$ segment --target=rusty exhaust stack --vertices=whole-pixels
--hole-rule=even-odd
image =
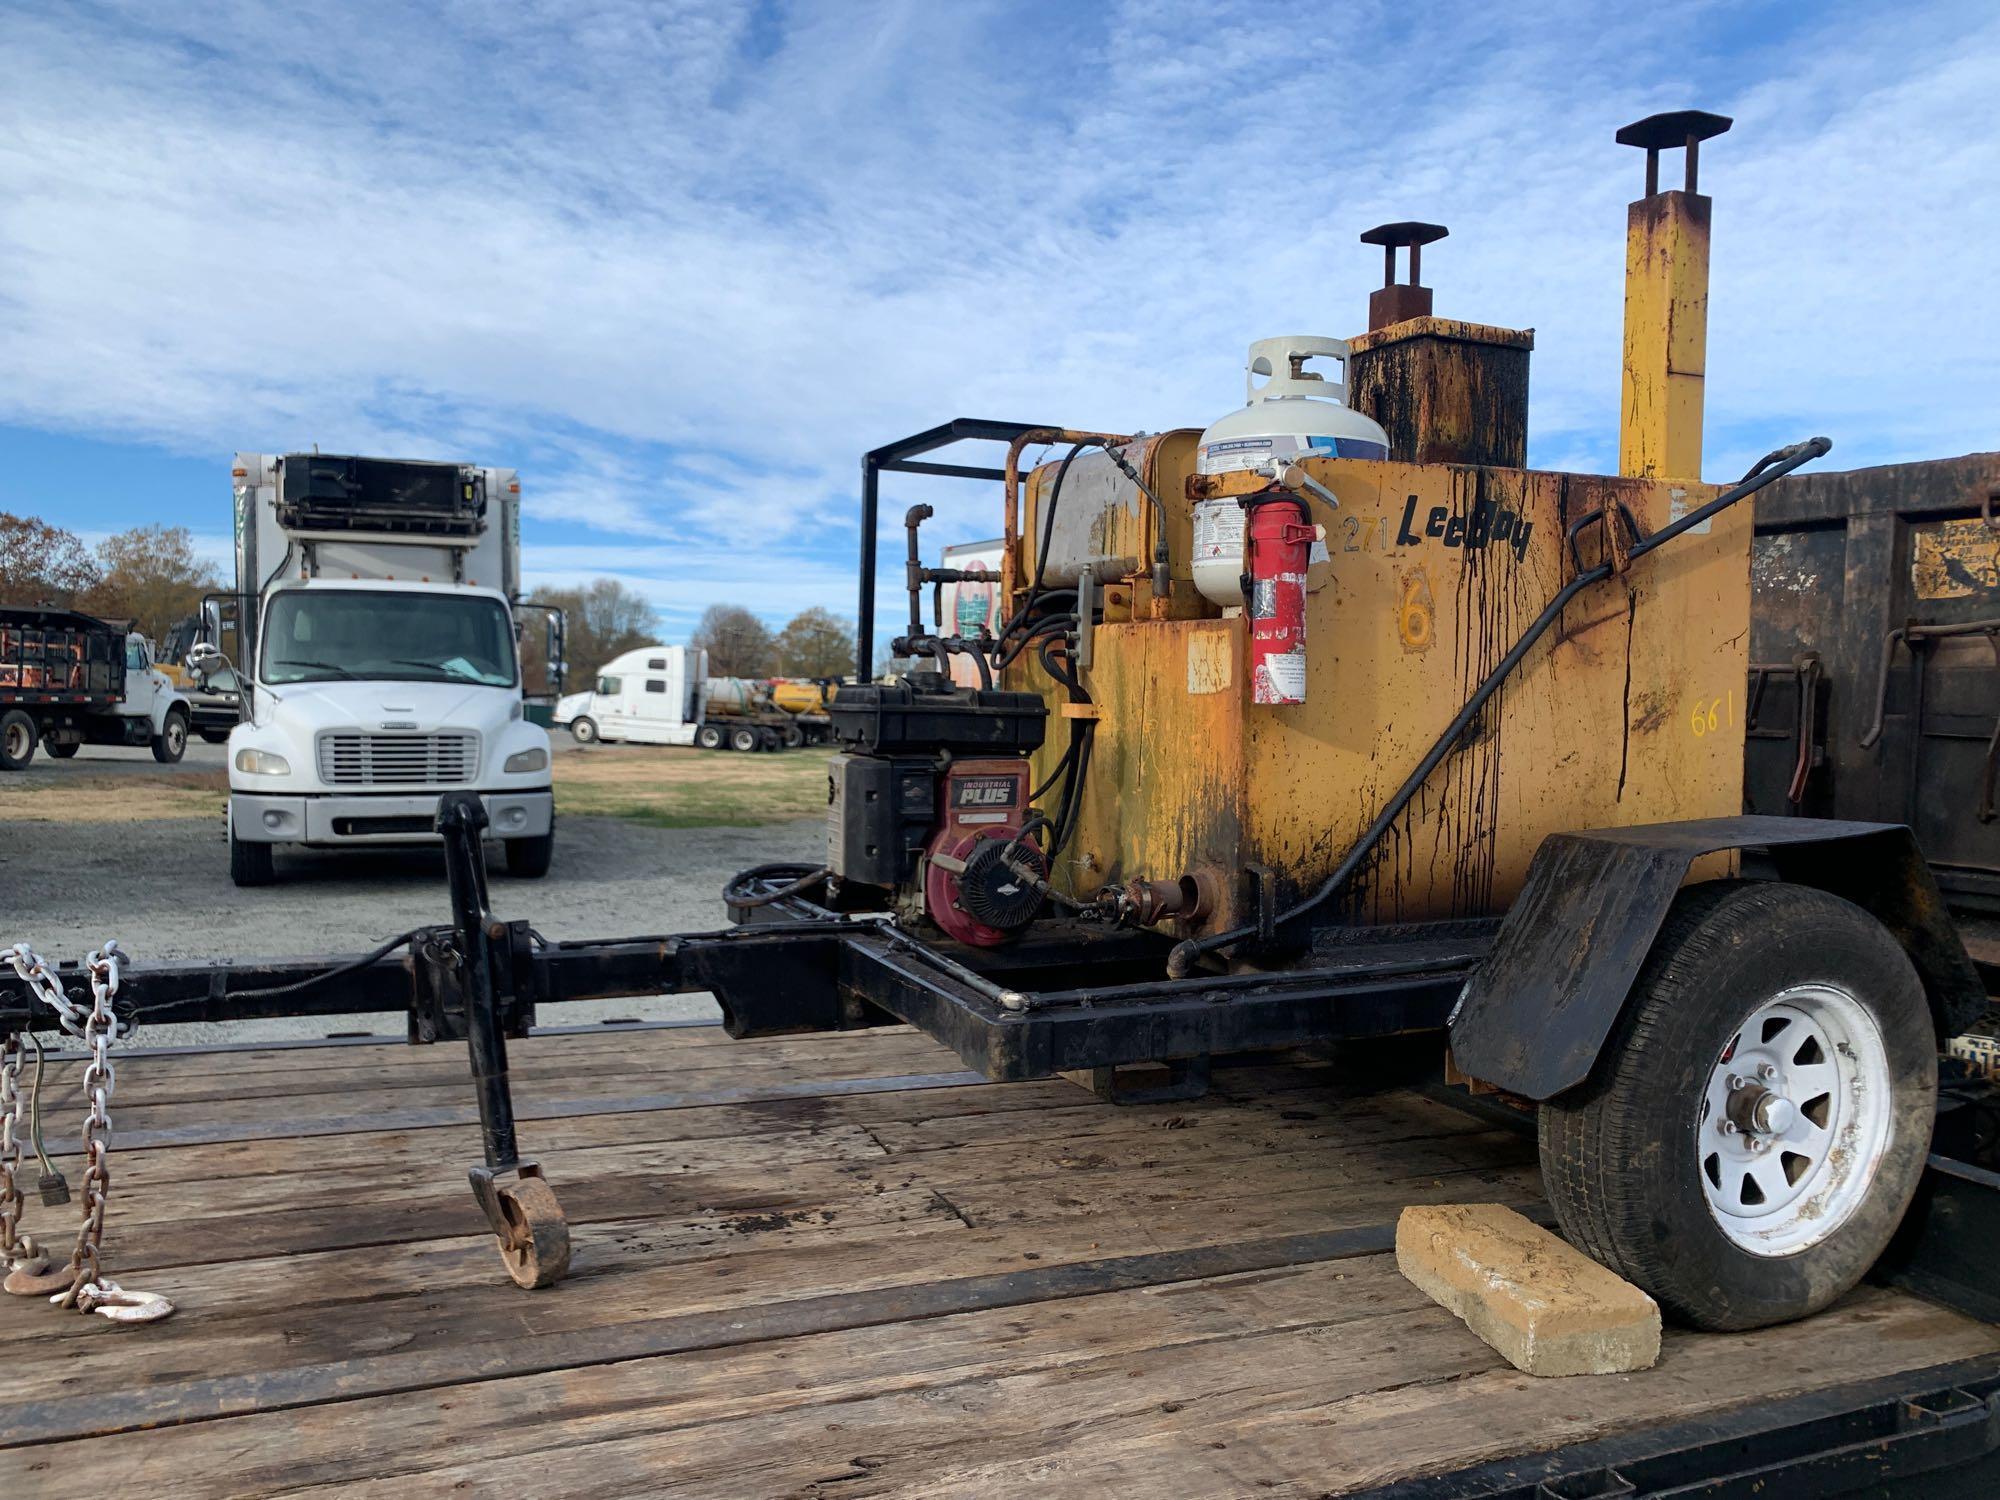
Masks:
[[[1433,290],[1421,284],[1421,247],[1448,237],[1446,226],[1416,221],[1402,221],[1378,226],[1361,234],[1361,242],[1384,247],[1384,285],[1370,295],[1368,328],[1371,332],[1411,318],[1431,316],[1433,309]],[[1399,248],[1409,249],[1409,275],[1407,283],[1396,282],[1396,253]]]
[[[1730,129],[1731,118],[1689,109],[1653,115],[1618,130],[1615,141],[1647,151],[1645,194],[1629,206],[1620,437],[1620,473],[1627,476],[1699,481],[1701,473],[1711,200],[1697,192],[1699,144]],[[1685,148],[1684,187],[1663,192],[1659,188],[1659,152]]]

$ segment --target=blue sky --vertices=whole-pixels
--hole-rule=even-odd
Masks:
[[[650,595],[676,639],[709,602],[744,602],[776,621],[815,602],[852,614],[858,454],[959,413],[1123,430],[1206,424],[1237,402],[1246,343],[1277,332],[1358,332],[1381,260],[1354,237],[1382,219],[1433,218],[1453,231],[1425,260],[1440,314],[1535,329],[1531,462],[1597,470],[1614,465],[1624,203],[1640,189],[1640,156],[1611,144],[1615,127],[1654,110],[1697,106],[1736,116],[1735,131],[1703,151],[1703,187],[1716,198],[1707,477],[1728,478],[1771,445],[1826,431],[1841,467],[1991,448],[2000,406],[2000,133],[1991,126],[2000,14],[1992,4],[1460,3],[1055,5],[542,0],[337,5],[0,3],[0,504],[94,535],[149,520],[186,524],[221,554],[230,453],[307,447],[512,464],[523,470],[529,581],[555,585],[611,573]],[[938,542],[995,533],[998,498],[979,486],[905,480],[884,499],[939,502]]]

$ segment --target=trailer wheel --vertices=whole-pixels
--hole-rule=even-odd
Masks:
[[[760,735],[754,728],[738,727],[730,732],[729,741],[731,749],[740,752],[749,752],[757,750],[760,745]]]
[[[188,733],[188,717],[177,709],[168,712],[160,734],[152,738],[151,747],[153,757],[158,763],[171,764],[179,762],[184,755]]]
[[[572,737],[580,744],[592,744],[599,739],[598,727],[593,720],[587,717],[581,717],[572,721],[569,726]]]
[[[1722,1330],[1751,1328],[1808,1315],[1849,1290],[1881,1253],[1906,1212],[1924,1165],[1936,1103],[1937,1039],[1922,985],[1902,948],[1871,914],[1826,892],[1782,883],[1725,881],[1688,888],[1678,897],[1589,1082],[1540,1108],[1540,1150],[1545,1187],[1566,1237],[1694,1326]]]
[[[720,748],[724,743],[724,732],[718,725],[703,723],[696,729],[695,744],[700,748],[711,750]]]
[[[35,720],[19,708],[0,714],[0,770],[14,771],[23,770],[33,761],[39,738]]]
[[[42,748],[51,756],[58,759],[72,759],[78,752],[81,743],[73,740],[65,741],[45,740],[42,743]]]

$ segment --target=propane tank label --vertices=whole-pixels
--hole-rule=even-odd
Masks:
[[[1241,558],[1244,548],[1245,512],[1242,506],[1232,499],[1201,501],[1192,510],[1194,556],[1198,559],[1225,557]]]
[[[1283,705],[1304,703],[1306,696],[1306,652],[1301,649],[1265,658],[1258,666],[1254,688],[1254,702],[1260,705]]]
[[[1371,439],[1325,435],[1274,434],[1265,436],[1218,440],[1201,446],[1198,456],[1198,472],[1205,474],[1216,474],[1257,467],[1272,461],[1311,457],[1361,458],[1380,461],[1388,458],[1388,447]]]

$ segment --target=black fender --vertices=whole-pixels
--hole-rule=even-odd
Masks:
[[[1829,891],[1870,911],[1905,948],[1926,990],[1941,1038],[1961,1032],[1986,1006],[1984,988],[1910,830],[1902,825],[1746,815],[1552,835],[1539,846],[1520,895],[1503,921],[1493,948],[1468,982],[1451,1016],[1450,1042],[1454,1066],[1463,1074],[1534,1100],[1548,1099],[1586,1081],[1694,859],[1723,851],[1762,850],[1776,879]]]

